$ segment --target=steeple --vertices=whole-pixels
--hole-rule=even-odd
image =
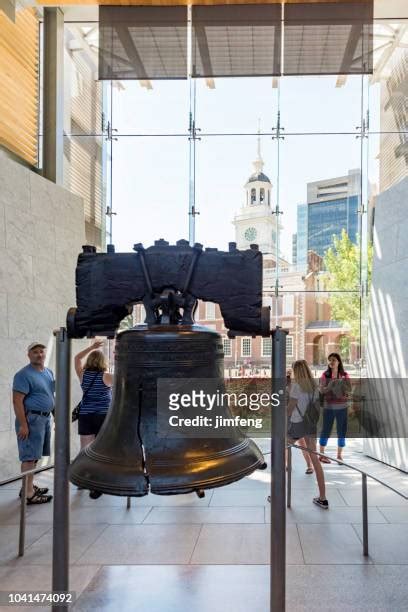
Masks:
[[[272,253],[276,252],[277,231],[277,216],[273,214],[271,206],[272,202],[272,185],[270,179],[263,173],[264,165],[261,149],[261,130],[260,121],[258,121],[257,140],[256,146],[257,150],[256,160],[252,162],[254,167],[254,171],[245,183],[245,200],[242,206],[235,216],[234,219],[236,242],[239,249],[246,249],[252,244],[258,244],[260,250],[264,253]]]
[[[260,119],[258,119],[258,128],[257,149],[257,158],[253,163],[255,171],[255,174],[258,174],[262,172],[264,166],[264,162],[262,158],[261,152],[260,125]]]
[[[260,125],[260,119],[258,125],[257,152],[257,157],[255,161],[253,161],[254,171],[245,184],[246,194],[246,206],[264,205],[271,206],[271,192],[272,186],[269,178],[263,172],[264,163],[261,152],[261,140],[260,136],[261,132]]]

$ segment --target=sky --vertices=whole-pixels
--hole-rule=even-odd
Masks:
[[[255,78],[215,79],[215,89],[209,89],[202,80],[197,80],[195,118],[200,139],[196,144],[196,169],[195,173],[196,207],[200,214],[196,218],[196,241],[208,246],[227,249],[228,242],[235,240],[233,218],[243,204],[245,196],[244,186],[252,171],[257,152],[257,130],[270,131],[276,124],[279,109],[285,138],[278,142],[269,135],[261,137],[261,150],[264,161],[264,172],[272,181],[273,207],[278,199],[282,214],[281,252],[291,261],[292,234],[296,232],[296,206],[306,200],[308,182],[347,174],[348,170],[365,166],[366,148],[374,143],[364,142],[364,158],[361,162],[361,140],[355,136],[357,126],[361,124],[361,93],[368,90],[367,77],[349,76],[343,87],[336,87],[336,77],[282,77],[278,88],[272,87],[272,78]],[[189,117],[189,81],[152,81],[153,89],[142,88],[138,82],[127,81],[122,89],[113,91],[112,122],[117,139],[113,143],[113,173],[112,178],[113,208],[117,214],[113,220],[113,241],[118,251],[130,251],[134,243],[141,242],[147,247],[160,237],[172,243],[181,238],[188,238],[189,164],[189,143],[187,132]],[[371,130],[375,129],[379,117],[378,85],[370,88]],[[374,151],[370,151],[368,177],[371,182],[377,182],[378,162]]]

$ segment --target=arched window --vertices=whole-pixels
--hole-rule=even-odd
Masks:
[[[264,188],[261,188],[260,191],[260,202],[263,202],[265,199],[265,192]]]
[[[256,190],[257,189],[253,188],[251,190],[251,204],[254,204],[256,201]]]

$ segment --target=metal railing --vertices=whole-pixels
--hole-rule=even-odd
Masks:
[[[390,485],[384,482],[375,476],[343,461],[300,445],[294,444],[288,444],[287,447],[288,451],[287,464],[287,508],[291,508],[292,480],[292,447],[321,457],[327,457],[330,461],[346,467],[361,474],[362,478],[362,514],[363,536],[363,555],[368,557],[368,502],[367,477],[371,478],[383,486],[389,489],[406,500],[408,500],[408,496],[399,491]]]
[[[19,536],[18,555],[20,557],[24,555],[25,543],[26,512],[27,477],[27,476],[32,475],[55,468],[53,464],[25,471],[2,481],[0,481],[0,487],[17,481],[22,480],[20,510]]]
[[[25,471],[8,478],[4,480],[0,481],[0,487],[15,482],[22,481],[20,507],[20,514],[18,548],[18,556],[20,557],[24,556],[25,546],[26,516],[26,511],[27,503],[26,505],[27,487],[27,477],[30,475],[35,475],[42,472],[54,469],[54,464],[44,466]],[[127,509],[131,509],[131,498],[127,497]]]

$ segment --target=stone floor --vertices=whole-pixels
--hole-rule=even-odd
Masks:
[[[270,474],[259,471],[250,477],[227,487],[208,492],[203,500],[191,495],[166,497],[152,496],[132,500],[132,508],[126,509],[126,499],[106,496],[94,501],[89,498],[87,492],[71,488],[71,561],[70,584],[78,599],[73,610],[164,612],[269,612],[269,554],[270,508],[266,500],[269,490]],[[361,514],[361,476],[345,467],[334,464],[325,466],[330,511],[325,511],[311,504],[316,491],[314,476],[305,475],[303,459],[299,451],[294,451],[292,507],[287,513],[287,609],[291,612],[307,612],[322,608],[331,612],[357,611],[384,612],[406,610],[408,595],[408,502],[369,478],[369,558],[363,557]],[[17,558],[19,509],[16,484],[0,488],[0,591],[38,590],[51,587],[52,505],[27,508],[26,552],[23,558]],[[408,489],[408,475],[370,459],[355,450],[350,443],[345,456],[345,460],[388,482],[405,494]],[[52,487],[53,472],[45,472],[38,481]]]

